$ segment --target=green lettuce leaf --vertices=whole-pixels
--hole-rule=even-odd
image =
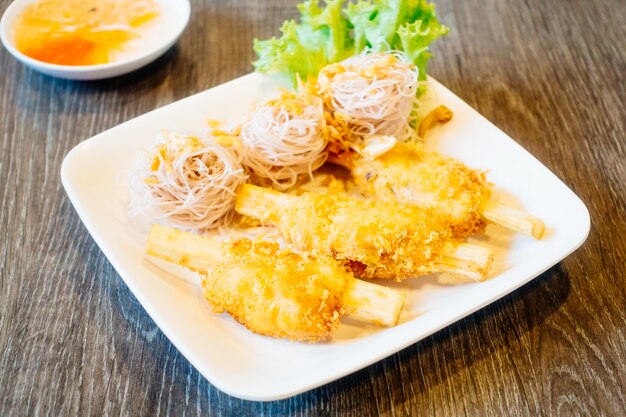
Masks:
[[[326,1],[326,7],[322,9],[319,6],[317,0],[309,0],[297,6],[301,14],[301,23],[298,27],[298,32],[302,39],[311,40],[310,49],[322,49],[324,58],[328,63],[338,62],[353,54],[353,44],[349,32],[348,22],[342,15],[342,8],[343,0],[330,0]]]
[[[418,20],[412,23],[405,24],[399,28],[397,32],[400,40],[401,47],[396,49],[404,51],[411,62],[412,62],[419,68],[419,80],[426,80],[426,71],[427,63],[432,55],[429,46],[436,39],[447,34],[450,29],[440,24],[436,19],[432,20]]]
[[[254,49],[258,56],[258,60],[254,64],[256,70],[265,73],[280,73],[288,75],[295,81],[297,73],[303,80],[312,75],[316,75],[322,67],[330,63],[341,61],[354,53],[353,43],[349,33],[348,20],[342,16],[342,8],[343,0],[328,0],[324,8],[320,8],[317,0],[308,0],[298,6],[301,16],[301,21],[298,25],[292,20],[285,22],[281,29],[282,37],[262,41],[254,40]]]
[[[292,20],[285,21],[281,29],[282,35],[280,38],[272,38],[268,40],[254,40],[254,49],[258,55],[258,59],[254,64],[256,70],[263,73],[279,73],[288,75],[295,80],[297,74],[304,78],[311,74],[316,74],[325,63],[324,53],[322,49],[317,47],[311,48],[309,46],[311,42],[303,42],[298,32],[296,23]]]
[[[298,6],[300,13],[300,23],[291,20],[284,23],[281,29],[282,37],[261,41],[255,40],[254,49],[258,56],[258,60],[254,64],[256,70],[265,73],[283,73],[295,80],[297,74],[303,79],[316,75],[323,66],[339,61],[368,49],[377,52],[392,50],[404,51],[409,59],[418,67],[420,80],[426,80],[426,67],[431,55],[429,47],[431,43],[448,32],[448,28],[441,24],[436,17],[434,4],[429,3],[425,0],[359,0],[355,3],[348,3],[344,9],[345,0],[326,0],[324,6],[320,7],[318,0],[308,0]]]
[[[378,52],[386,51],[393,48],[397,43],[397,29],[404,23],[409,21],[412,10],[408,0],[361,0],[355,4],[349,4],[346,13],[352,25],[356,37],[366,39],[365,47],[369,47],[372,50]]]
[[[361,0],[355,4],[349,4],[346,13],[352,25],[355,38],[359,40],[363,46],[359,50],[369,48],[376,52],[382,52],[390,50],[396,50],[405,52],[410,61],[419,68],[419,80],[425,80],[427,62],[432,55],[428,46],[438,38],[448,33],[449,29],[439,22],[435,13],[435,5],[423,0]]]

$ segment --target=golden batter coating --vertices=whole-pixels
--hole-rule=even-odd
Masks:
[[[204,296],[212,304],[214,311],[226,310],[238,321],[256,333],[272,336],[312,342],[327,338],[340,325],[339,318],[343,312],[341,300],[350,274],[330,259],[307,256],[281,249],[277,243],[263,242],[255,242],[245,239],[223,244],[220,259],[207,268],[203,283]]]
[[[373,160],[361,158],[357,155],[343,154],[343,165],[349,165],[354,181],[364,195],[387,201],[397,201],[417,206],[436,215],[442,224],[447,224],[456,238],[464,238],[473,233],[483,230],[486,223],[481,213],[481,206],[488,201],[492,193],[484,172],[472,169],[456,160],[427,149],[421,143],[398,143],[388,152]]]
[[[444,259],[448,262],[454,249],[450,229],[441,223],[440,218],[414,206],[391,201],[364,200],[339,193],[305,193],[297,198],[246,184],[237,189],[236,210],[240,213],[261,219],[277,226],[283,238],[301,250],[307,250],[329,255],[350,268],[357,277],[402,279],[442,271],[441,265]],[[480,249],[484,254],[479,265],[471,264],[466,268],[469,276],[484,275],[491,263],[491,251]]]
[[[329,253],[336,259],[352,268],[357,276],[373,278],[405,278],[435,272],[441,249],[447,237],[446,233],[440,233],[431,218],[424,216],[422,212],[401,204],[393,207],[375,200],[365,201],[351,198],[344,194],[327,194],[307,193],[295,204],[283,211],[278,227],[285,238],[300,248],[314,250],[320,253]]]

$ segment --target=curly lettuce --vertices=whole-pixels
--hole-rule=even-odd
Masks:
[[[437,18],[434,5],[424,0],[361,0],[345,5],[345,0],[326,0],[324,6],[320,7],[318,0],[309,0],[298,5],[300,16],[300,23],[290,20],[286,21],[281,28],[282,37],[265,40],[254,40],[254,49],[259,59],[254,64],[256,70],[263,73],[278,73],[287,75],[295,81],[298,76],[303,79],[316,75],[325,65],[339,61],[367,49],[377,52],[393,50],[403,51],[419,70],[420,80],[426,80],[427,61],[431,58],[430,46],[435,40],[448,33],[448,28],[440,23]]]
[[[329,63],[337,62],[353,54],[353,49],[349,31],[349,22],[342,14],[343,0],[328,0],[324,8],[319,7],[318,1],[309,0],[297,5],[300,12],[300,23],[290,20],[284,22],[281,31],[283,35],[279,38],[272,38],[268,40],[254,40],[254,49],[258,56],[258,60],[254,64],[256,70],[263,73],[278,73],[287,74],[295,80],[297,74],[303,79],[317,74],[322,67]]]
[[[418,67],[420,80],[425,80],[427,63],[431,55],[429,45],[438,38],[447,34],[449,29],[438,21],[435,12],[435,5],[423,0],[361,0],[357,3],[348,5],[346,14],[353,28],[354,39],[358,41],[357,53],[367,48],[375,52],[382,52],[390,50],[402,51],[407,55],[408,59]]]

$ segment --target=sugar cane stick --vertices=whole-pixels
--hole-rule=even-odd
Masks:
[[[405,294],[390,288],[354,278],[347,281],[348,285],[342,299],[344,308],[346,315],[359,320],[389,327],[396,325],[405,301]]]
[[[523,212],[493,201],[488,201],[481,206],[480,212],[485,219],[493,223],[514,231],[530,236],[538,240],[542,238],[545,228],[543,221],[535,217]]]
[[[404,303],[404,294],[393,289],[359,280],[347,273],[333,260],[325,258],[299,255],[287,250],[280,250],[273,255],[293,269],[292,274],[298,275],[300,267],[299,263],[319,263],[321,272],[332,275],[337,279],[345,281],[341,299],[341,306],[346,314],[353,318],[386,326],[392,326],[396,324]],[[154,225],[150,233],[146,249],[147,254],[182,266],[204,275],[211,271],[214,265],[221,262],[223,257],[228,255],[230,248],[228,244],[158,225]],[[248,255],[252,257],[267,257],[269,253],[263,252],[266,246],[251,246],[260,251]],[[309,265],[313,272],[319,272],[313,265]],[[308,276],[301,276],[297,279],[307,280]],[[257,271],[251,269],[250,273],[254,275]]]
[[[448,230],[438,231],[441,226],[418,208],[400,203],[358,199],[343,195],[318,194],[310,193],[297,197],[248,184],[238,187],[235,208],[237,212],[276,226],[284,238],[303,250],[316,250],[327,253],[352,268],[356,275],[361,277],[402,279],[434,272],[451,272],[478,280],[484,279],[492,263],[492,252],[487,248],[452,241]]]
[[[438,262],[437,266],[440,271],[472,279],[472,280],[481,281],[485,280],[490,269],[493,263],[493,257],[490,250],[474,245],[458,242],[445,244],[442,259]]]

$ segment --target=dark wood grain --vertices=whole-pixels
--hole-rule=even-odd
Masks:
[[[52,79],[29,70],[13,60],[5,50],[0,50],[0,416],[50,415],[293,416],[316,415],[551,416],[626,415],[626,86],[626,5],[623,0],[514,0],[438,0],[441,18],[452,28],[450,35],[436,46],[430,73],[519,142],[564,180],[588,205],[592,218],[592,232],[583,248],[518,291],[393,356],[341,380],[285,401],[258,404],[235,399],[215,389],[182,357],[142,309],[85,230],[62,189],[59,174],[62,159],[70,149],[84,139],[135,116],[251,71],[251,39],[272,35],[282,21],[295,15],[294,1],[223,1],[194,0],[192,22],[177,46],[151,66],[127,76],[99,82],[74,82]],[[0,0],[0,9],[4,11],[10,0]]]

